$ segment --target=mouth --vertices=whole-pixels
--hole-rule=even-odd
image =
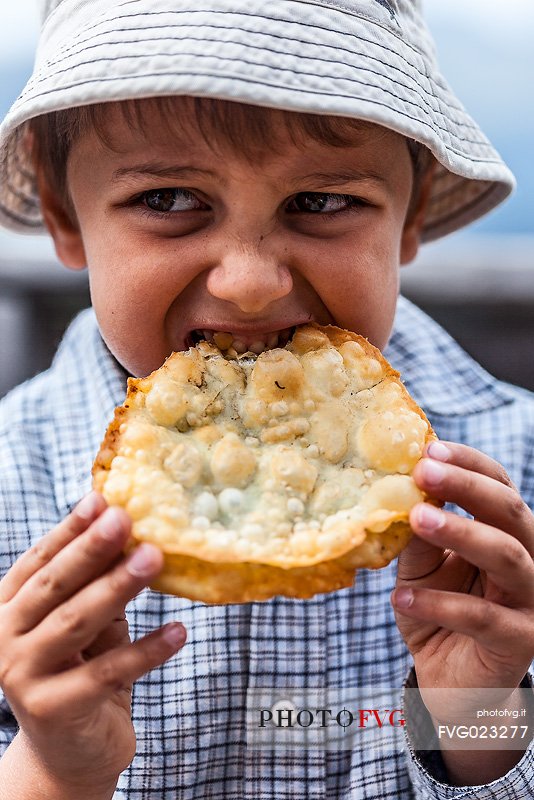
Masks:
[[[214,345],[229,358],[237,358],[243,355],[258,355],[267,350],[285,347],[295,333],[296,326],[280,329],[282,330],[259,333],[245,333],[206,329],[193,329],[186,338],[186,346],[193,347],[204,341]]]

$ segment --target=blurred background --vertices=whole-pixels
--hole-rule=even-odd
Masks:
[[[423,0],[426,16],[436,41],[440,64],[451,85],[518,177],[518,191],[504,206],[464,232],[422,248],[416,262],[403,270],[403,293],[435,317],[452,335],[494,375],[534,390],[534,233],[533,214],[534,184],[534,102],[531,95],[534,76],[534,2],[530,0],[509,0],[505,3],[489,3],[485,0]],[[47,238],[0,233],[0,397],[13,386],[48,366],[64,329],[75,314],[90,303],[86,275],[68,271],[58,264]],[[38,27],[36,0],[19,0],[15,3],[4,3],[0,15],[0,119],[5,114],[30,74]]]

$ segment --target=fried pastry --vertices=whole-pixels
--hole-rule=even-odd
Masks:
[[[232,343],[223,337],[171,355],[162,367],[143,379],[129,379],[126,401],[116,411],[93,467],[94,486],[110,504],[124,507],[133,520],[131,546],[144,540],[158,545],[164,553],[164,567],[152,588],[208,603],[246,602],[267,599],[275,595],[302,598],[352,585],[356,569],[387,566],[412,536],[407,517],[412,506],[425,498],[410,475],[433,431],[424,413],[409,396],[396,371],[366,339],[335,327],[310,324],[298,327],[287,345],[255,354],[220,350]]]

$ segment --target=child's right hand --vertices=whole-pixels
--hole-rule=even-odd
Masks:
[[[162,554],[154,545],[142,544],[126,558],[120,553],[130,533],[130,518],[121,508],[107,508],[101,496],[91,492],[66,519],[23,555],[0,582],[0,683],[20,727],[18,738],[22,737],[34,764],[60,786],[104,786],[114,782],[135,754],[135,737],[131,721],[131,688],[134,681],[172,656],[185,643],[185,630],[180,623],[171,623],[131,644],[124,614],[125,605],[158,574],[162,566]]]

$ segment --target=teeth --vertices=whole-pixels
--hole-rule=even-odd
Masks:
[[[236,339],[235,338],[232,344],[232,345],[236,352],[239,354],[245,353],[248,349],[246,345],[240,340]]]
[[[278,347],[285,347],[290,338],[293,329],[289,328],[282,331],[271,333],[267,335],[266,340],[262,339],[258,339],[249,344],[242,340],[237,336],[229,332],[207,330],[207,329],[194,331],[194,333],[199,339],[203,339],[210,343],[214,344],[222,351],[228,351],[232,350],[236,355],[241,355],[247,352],[252,352],[258,355],[268,349],[272,349]]]
[[[229,333],[217,332],[212,335],[213,341],[217,347],[221,350],[226,350],[231,346],[233,341],[233,336]]]
[[[256,341],[251,344],[249,349],[253,352],[257,354],[261,354],[265,349],[265,344],[263,341],[257,340],[259,341]]]

